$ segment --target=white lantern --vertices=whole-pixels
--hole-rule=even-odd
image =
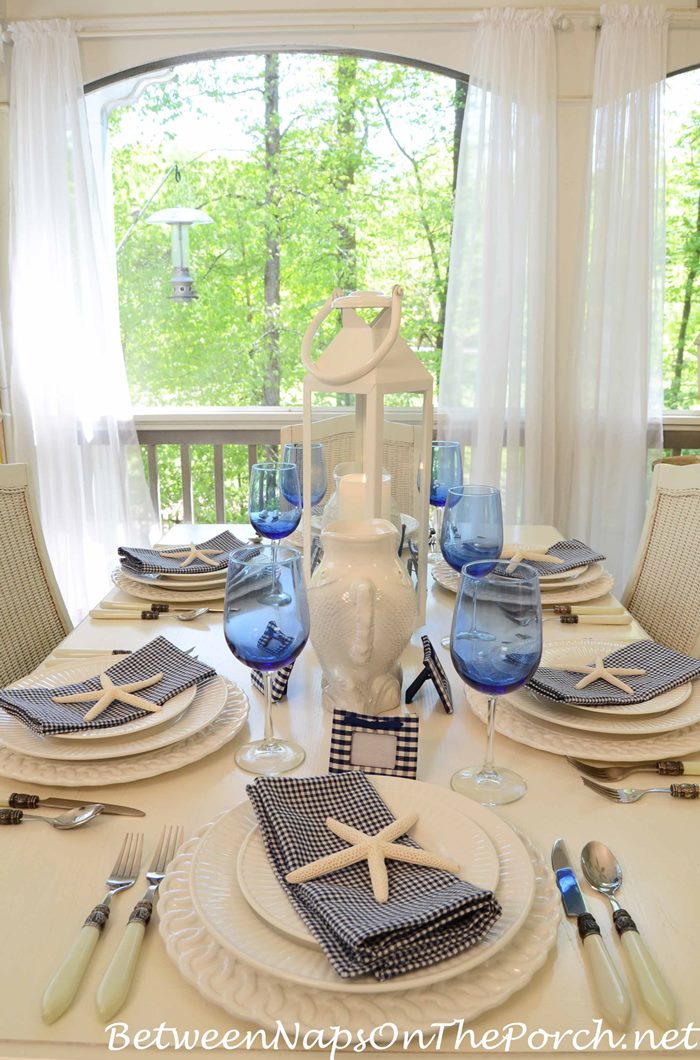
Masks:
[[[171,277],[171,299],[178,302],[188,302],[198,298],[189,269],[189,227],[196,224],[212,224],[212,218],[204,211],[192,208],[176,207],[159,211],[151,215],[146,222],[150,224],[167,224],[171,226],[171,251],[173,271]]]
[[[314,392],[354,395],[354,459],[363,469],[339,480],[339,506],[351,505],[354,518],[362,512],[365,518],[386,518],[390,492],[396,495],[397,483],[387,479],[387,454],[393,450],[399,454],[399,463],[393,466],[392,477],[404,480],[403,498],[408,484],[414,512],[413,535],[418,547],[418,622],[424,622],[427,585],[427,547],[429,528],[429,489],[417,490],[418,468],[431,466],[433,378],[399,334],[403,289],[397,285],[390,296],[368,291],[346,294],[336,289],[308,327],[302,342],[302,360],[307,371],[303,387],[303,502],[303,530],[306,573],[309,577],[312,533],[311,488],[311,443],[316,440],[312,425]],[[384,408],[387,396],[415,394],[421,397],[420,423],[415,427],[406,427],[406,444],[395,441],[401,429],[396,419],[401,410]],[[340,311],[342,327],[314,363],[312,352],[312,342],[321,324],[335,310]],[[367,323],[358,310],[379,310],[374,319]],[[353,412],[344,405],[337,412]]]

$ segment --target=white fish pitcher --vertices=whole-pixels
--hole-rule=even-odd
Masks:
[[[310,638],[322,668],[323,705],[328,710],[341,708],[375,715],[397,707],[401,700],[402,674],[398,661],[410,639],[416,623],[416,597],[409,577],[397,554],[398,532],[390,522],[379,518],[363,521],[339,521],[329,524],[322,532],[323,558],[310,583],[308,594],[311,622]]]

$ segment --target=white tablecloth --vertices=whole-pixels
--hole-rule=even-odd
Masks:
[[[52,1027],[43,1025],[38,1004],[45,985],[85,917],[103,893],[103,881],[127,826],[143,829],[148,858],[164,822],[182,823],[188,835],[243,798],[248,777],[235,768],[231,743],[207,759],[162,777],[99,789],[101,799],[143,807],[146,818],[103,817],[87,829],[62,834],[36,822],[0,830],[0,900],[2,940],[0,954],[0,1057],[33,1057],[75,1060],[108,1056],[107,1036],[94,1008],[93,996],[141,886],[115,900],[111,919],[73,1008]],[[624,901],[680,1000],[680,1025],[700,1024],[700,991],[698,987],[698,904],[700,803],[650,797],[633,806],[613,805],[584,788],[574,770],[561,758],[497,737],[497,761],[524,774],[530,788],[524,800],[500,811],[547,852],[556,836],[564,836],[574,858],[588,839],[604,840],[616,853],[625,867]],[[531,983],[506,1003],[481,1017],[472,1028],[477,1039],[490,1029],[520,1022],[536,1035],[531,1044],[542,1050],[541,1030],[549,1033],[593,1029],[594,1012],[574,922],[562,921],[557,949]],[[129,1034],[165,1023],[181,1032],[214,1028],[223,1033],[235,1023],[225,1012],[205,1001],[177,974],[153,922],[147,936],[131,997],[116,1019],[129,1025]],[[85,621],[70,634],[64,646],[79,648],[135,648],[161,632],[185,649],[194,645],[200,657],[243,686],[251,700],[250,726],[237,739],[262,735],[262,700],[250,686],[249,672],[232,657],[223,639],[221,615],[211,614],[186,624],[165,617],[156,623]],[[455,714],[446,717],[430,685],[425,685],[411,707],[421,716],[419,779],[446,787],[455,769],[481,760],[485,730],[469,710],[446,651],[439,649],[453,684]],[[328,761],[329,719],[320,706],[320,673],[309,645],[296,665],[290,684],[289,702],[275,708],[275,725],[307,748],[307,758],[299,773],[324,773]],[[621,641],[642,636],[641,627],[564,626],[553,620],[545,625],[546,640],[588,637]],[[436,647],[449,628],[454,596],[430,582],[427,630]],[[623,960],[605,899],[589,891],[586,897],[620,966]],[[552,527],[522,527],[519,537],[533,547],[547,547],[559,536]],[[406,684],[422,666],[418,633],[403,658]],[[632,1034],[651,1026],[636,997],[626,1044],[632,1050]],[[179,526],[168,540],[197,540],[213,529]],[[3,789],[57,794],[30,784],[1,780]],[[130,1046],[116,1054],[127,1058],[145,1054]],[[212,1055],[201,1048],[176,1054],[200,1057]],[[528,1051],[526,1039],[513,1043],[511,1052]],[[60,793],[77,798],[86,791],[62,789]],[[572,1056],[575,1051],[562,1043],[557,1053]],[[519,532],[509,529],[506,538],[515,541]],[[700,1048],[700,1033],[689,1040]],[[641,774],[634,782],[655,779]],[[145,1055],[163,1055],[151,1047]]]

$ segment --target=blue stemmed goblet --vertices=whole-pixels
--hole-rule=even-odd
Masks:
[[[322,443],[312,443],[311,450],[311,507],[318,505],[323,499],[326,493],[327,481],[324,447]],[[303,506],[303,443],[285,443],[282,458],[285,463],[291,463],[296,467],[300,486],[299,504]],[[295,500],[293,495],[286,499]]]
[[[500,555],[503,547],[503,523],[500,491],[496,487],[477,485],[459,485],[448,490],[443,519],[440,545],[443,557],[454,570],[460,572],[465,564],[480,561],[480,573],[485,574],[489,572]],[[475,611],[471,631],[463,630],[462,636],[478,636]],[[445,647],[449,646],[449,638],[444,638],[442,642]]]
[[[273,597],[282,592],[275,575],[278,542],[295,531],[301,519],[302,509],[300,485],[296,465],[286,462],[263,462],[254,464],[251,473],[249,493],[249,519],[256,532],[271,541],[273,572],[273,578],[269,588],[269,603],[274,602]],[[284,602],[281,595],[277,603]]]
[[[486,753],[482,766],[459,770],[451,779],[451,788],[485,805],[493,806],[506,804],[521,798],[527,790],[526,782],[514,771],[495,768],[493,752],[497,696],[516,690],[527,682],[539,665],[542,651],[542,633],[539,578],[537,571],[527,564],[519,564],[510,570],[507,562],[493,563],[485,574],[482,561],[464,565],[453,618],[450,648],[452,661],[460,677],[470,687],[488,696]],[[472,636],[475,620],[478,625],[479,637]]]
[[[271,702],[271,677],[274,672],[294,661],[303,649],[309,636],[310,620],[300,552],[286,546],[277,549],[273,559],[273,546],[237,549],[229,558],[224,608],[224,633],[229,648],[235,657],[247,666],[262,671],[265,688],[264,739],[247,743],[236,752],[235,760],[242,769],[255,774],[272,775],[286,772],[296,767],[304,760],[305,752],[299,745],[274,736]]]
[[[456,442],[437,440],[432,442],[430,486],[430,504],[436,509],[436,544],[433,551],[438,554],[441,535],[443,510],[446,503],[449,490],[462,484],[463,478],[462,450],[460,444]],[[419,469],[418,478],[418,489],[421,490],[422,475]]]

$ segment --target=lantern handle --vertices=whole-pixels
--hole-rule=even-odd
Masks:
[[[319,372],[317,363],[313,362],[311,349],[313,340],[321,324],[334,308],[338,308],[338,302],[348,297],[339,289],[334,290],[330,297],[312,320],[303,338],[301,347],[302,361],[306,369],[320,381],[330,385],[344,385],[361,378],[376,367],[380,363],[396,340],[400,325],[400,307],[404,289],[398,284],[392,288],[391,305],[391,322],[387,335],[377,348],[370,360],[359,369],[333,374]],[[358,300],[355,305],[362,308],[362,303]],[[377,294],[372,294],[376,306]],[[390,305],[387,297],[385,306]]]

